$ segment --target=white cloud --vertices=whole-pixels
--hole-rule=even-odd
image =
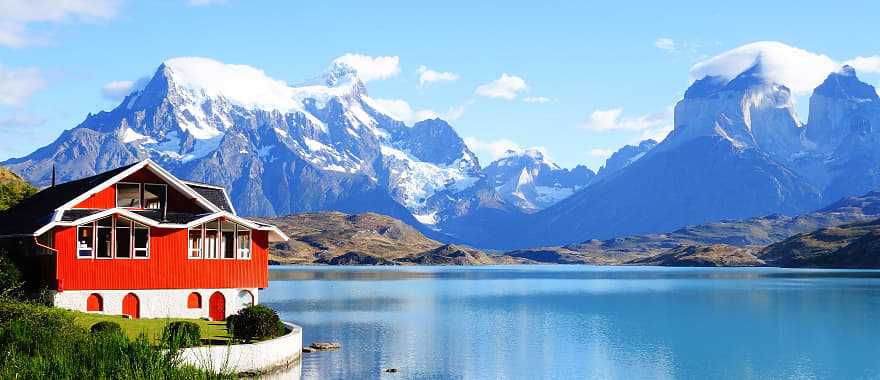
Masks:
[[[524,102],[531,103],[537,103],[541,104],[548,103],[552,101],[550,98],[541,96],[537,96],[535,97],[526,97],[522,99]]]
[[[393,118],[404,122],[410,124],[427,119],[432,119],[439,116],[434,111],[428,110],[414,110],[409,103],[403,100],[395,99],[382,99],[374,98],[373,100],[378,107],[380,111]]]
[[[0,105],[13,106],[19,106],[25,102],[32,94],[46,87],[46,82],[40,70],[35,68],[10,69],[0,65]]]
[[[614,109],[600,110],[596,110],[591,113],[588,119],[581,127],[585,129],[600,132],[621,130],[626,131],[644,131],[659,127],[665,124],[672,124],[671,116],[671,111],[668,110],[664,112],[648,114],[632,117],[623,116],[623,111],[620,107]]]
[[[465,110],[465,106],[455,106],[450,108],[444,116],[444,120],[451,121],[459,119],[463,114]]]
[[[109,100],[116,101],[122,100],[130,93],[144,88],[150,79],[149,77],[142,77],[135,81],[126,80],[120,81],[113,81],[102,86],[101,93],[104,98]]]
[[[469,149],[479,156],[487,158],[491,161],[509,155],[510,151],[518,152],[524,149],[518,144],[508,139],[502,139],[486,141],[473,137],[466,137],[464,140]]]
[[[666,37],[662,38],[659,38],[655,40],[654,45],[656,47],[663,50],[667,50],[671,51],[676,49],[676,46],[675,41],[670,38],[664,38]]]
[[[769,80],[786,85],[797,95],[808,94],[826,78],[828,74],[839,69],[840,65],[826,55],[814,53],[778,42],[764,41],[741,46],[697,63],[691,69],[691,79],[698,79],[708,75],[713,75],[731,79],[752,66],[758,57],[761,57],[763,75]]]
[[[874,56],[864,57],[860,56],[845,62],[845,64],[849,65],[855,69],[859,72],[872,73],[880,73],[880,56]]]
[[[357,71],[358,75],[362,81],[366,82],[390,78],[400,73],[399,56],[387,56],[373,57],[365,55],[348,53],[338,58],[333,63],[341,63],[353,68]]]
[[[509,75],[507,73],[503,73],[500,78],[486,84],[477,87],[475,91],[475,95],[493,98],[501,98],[511,100],[515,98],[518,92],[525,91],[528,87],[523,79],[517,76]]]
[[[115,16],[120,5],[121,0],[0,0],[0,45],[11,47],[20,47],[42,42],[48,38],[44,33],[34,32],[28,25],[32,23],[61,22],[70,19],[75,19],[86,21],[111,18]]]
[[[450,72],[440,72],[433,70],[429,69],[423,65],[418,68],[420,86],[424,86],[431,83],[443,81],[454,81],[460,78],[457,74]]]

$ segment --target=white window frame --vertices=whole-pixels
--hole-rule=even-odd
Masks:
[[[96,255],[96,237],[95,222],[90,222],[82,225],[77,225],[77,229],[76,246],[77,246],[76,255],[77,259],[94,259]],[[81,249],[79,243],[80,229],[86,227],[92,229],[92,234],[91,238],[92,242],[92,246],[90,247],[91,255],[89,256],[81,256],[80,251]]]
[[[94,234],[94,240],[93,255],[96,260],[110,260],[115,258],[115,247],[116,243],[115,238],[115,215],[111,215],[106,217],[95,220],[93,223],[95,227]],[[110,229],[110,248],[109,257],[98,257],[98,238],[100,229]],[[99,222],[103,219],[107,218],[111,218],[111,226],[100,226]]]
[[[222,255],[222,252],[220,252],[220,243],[221,237],[222,227],[219,223],[219,220],[213,220],[207,222],[203,224],[203,258],[212,260],[221,259]],[[214,253],[213,257],[208,256],[209,250],[208,248],[209,246],[207,239],[207,231],[208,233],[207,225],[211,223],[217,223],[217,229],[212,231],[216,232],[215,241],[213,245],[213,249]]]
[[[239,235],[238,230],[241,226],[236,223],[235,239],[236,255],[237,259],[242,260],[252,260],[252,251],[253,245],[252,230],[251,228],[243,227],[248,229],[248,238],[249,244],[246,250],[247,253],[247,257],[243,257],[245,256],[241,254],[245,250],[240,248],[239,239]]]
[[[131,231],[132,259],[138,259],[143,260],[150,259],[151,254],[150,250],[151,242],[151,230],[149,226],[131,220],[132,224]],[[143,229],[147,231],[146,242],[147,243],[146,248],[136,248],[135,231],[137,229]],[[145,252],[146,256],[141,257],[137,256],[139,251]]]
[[[218,252],[220,260],[236,260],[238,255],[237,254],[237,223],[228,220],[224,221],[232,224],[232,243],[233,257],[229,258],[225,257],[225,252],[224,247],[225,240],[223,237],[223,226],[224,220],[219,221],[218,229],[219,234],[218,237]]]
[[[114,184],[116,197],[115,198],[115,205],[117,208],[134,209],[143,209],[143,184],[134,182],[118,182]],[[137,185],[139,190],[138,191],[138,197],[139,207],[119,207],[119,184],[130,185]]]
[[[204,223],[196,228],[191,228],[193,227],[187,229],[187,254],[188,259],[204,259],[205,233]],[[196,256],[192,256],[193,249],[190,243],[190,232],[194,230],[198,230],[199,234],[199,245],[197,249],[199,254]]]
[[[145,200],[146,185],[161,186],[164,188],[164,201],[167,208],[168,200],[168,185],[163,183],[143,183],[141,190],[141,203],[142,209],[147,210],[161,210],[162,205],[157,209],[146,208]]]

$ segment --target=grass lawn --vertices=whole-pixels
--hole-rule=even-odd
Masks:
[[[88,329],[96,323],[103,321],[110,321],[118,323],[127,336],[135,340],[142,332],[151,340],[155,342],[160,339],[165,326],[171,322],[176,321],[188,321],[193,322],[199,325],[203,342],[213,344],[227,344],[231,339],[231,335],[227,332],[225,321],[208,321],[200,319],[187,319],[173,318],[151,319],[130,319],[119,316],[106,315],[77,312],[71,312],[74,314],[76,323]]]

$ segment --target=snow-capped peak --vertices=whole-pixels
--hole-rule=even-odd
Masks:
[[[535,162],[535,164],[541,165],[542,164],[550,166],[555,169],[560,167],[556,163],[552,161],[547,153],[545,148],[541,147],[532,147],[528,148],[507,149],[500,160],[523,158],[527,158]]]
[[[267,75],[261,70],[246,65],[234,64],[226,64],[212,59],[199,57],[181,57],[168,60],[164,62],[166,76],[176,85],[191,91],[202,94],[210,98],[222,97],[235,104],[250,109],[260,109],[286,111],[300,108],[300,104],[294,99],[295,89],[289,86],[283,81],[272,78]]]

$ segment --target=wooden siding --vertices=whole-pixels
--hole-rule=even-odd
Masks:
[[[187,258],[188,248],[188,231],[184,229],[166,229],[152,228],[150,232],[150,259],[77,259],[76,254],[76,227],[56,227],[55,236],[57,255],[57,268],[58,290],[151,289],[243,288],[266,288],[268,284],[268,231],[253,231],[252,256],[251,260],[225,259],[191,259]]]
[[[88,198],[73,207],[74,208],[106,209],[115,207],[116,197],[115,186],[110,186],[102,190],[97,193],[93,194]]]
[[[207,211],[200,206],[192,199],[173,188],[148,169],[144,168],[134,173],[119,182],[166,184],[168,192],[168,211],[173,212],[195,212],[197,213]],[[96,193],[73,207],[74,208],[107,209],[116,207],[116,193],[115,184],[110,186]]]

